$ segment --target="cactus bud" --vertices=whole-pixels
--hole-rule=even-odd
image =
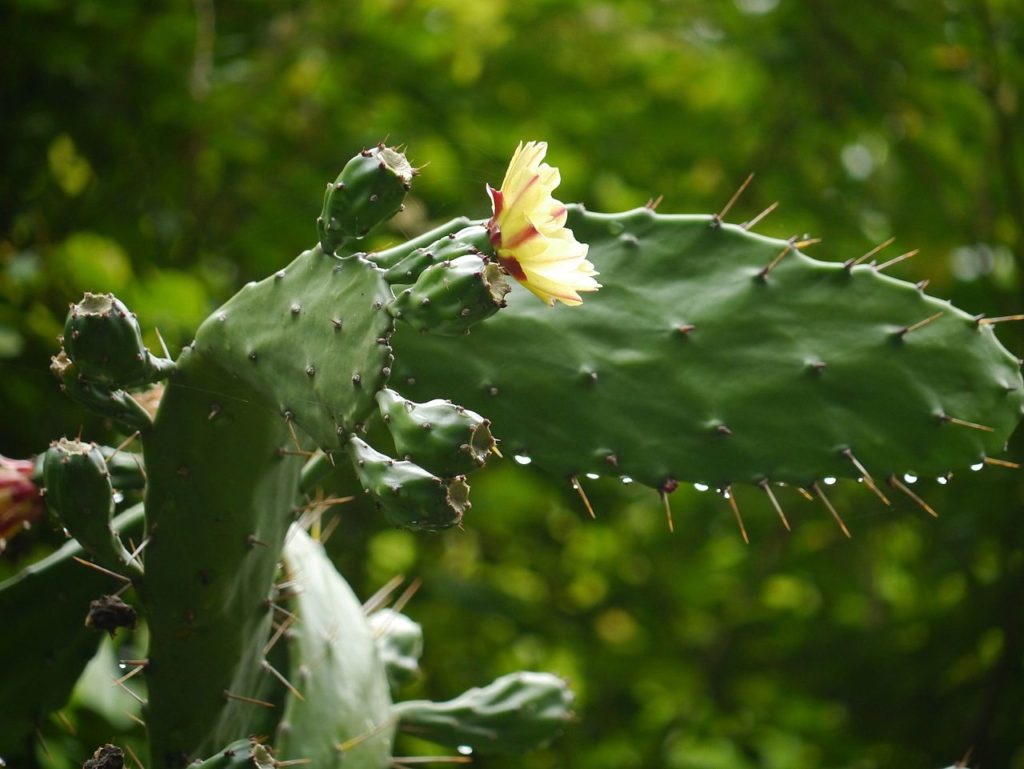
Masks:
[[[111,528],[111,518],[114,508],[113,491],[108,470],[101,451],[94,445],[64,438],[51,444],[43,462],[43,477],[46,489],[46,502],[51,512],[70,533],[100,562],[118,569],[131,562],[131,558]]]
[[[416,680],[420,676],[419,659],[423,652],[423,633],[420,625],[399,612],[385,608],[372,613],[368,618],[390,686],[393,691],[405,686]]]
[[[465,255],[452,260],[434,264],[421,273],[413,286],[404,290],[389,307],[391,314],[408,323],[418,330],[444,336],[455,336],[466,332],[470,327],[492,315],[505,306],[504,298],[510,289],[503,270],[499,266],[476,255]]]
[[[460,257],[472,254],[480,255],[480,247],[487,245],[487,231],[483,226],[475,225],[463,229],[447,237],[443,237],[427,246],[415,249],[384,271],[384,279],[391,284],[413,284],[421,273],[431,265],[456,259]]]
[[[81,301],[71,307],[66,320],[63,339],[67,355],[77,368],[79,374],[90,382],[120,388],[142,385],[167,375],[174,365],[171,361],[153,356],[144,345],[138,321],[125,305],[112,294],[96,294],[86,293]]]
[[[459,524],[465,510],[469,508],[469,487],[462,475],[445,481],[411,462],[395,460],[376,451],[362,440],[352,436],[348,444],[357,475],[362,485],[393,524],[400,527],[418,530],[437,531]]]
[[[379,224],[389,219],[399,211],[415,171],[403,153],[396,149],[380,144],[371,149],[363,151],[348,162],[334,182],[328,184],[318,225],[321,246],[325,252],[332,253],[348,240],[361,238]]]
[[[409,458],[432,472],[444,477],[466,474],[483,466],[489,456],[496,451],[496,443],[489,429],[489,421],[478,414],[448,401],[437,399],[424,403],[416,403],[406,399],[393,390],[385,389],[377,394],[378,405],[400,456]]]
[[[400,728],[407,728],[419,737],[448,746],[467,746],[480,753],[509,753],[526,751],[544,745],[559,734],[571,716],[572,693],[561,678],[548,673],[521,672],[501,677],[485,687],[471,689],[449,702],[409,701],[395,704],[394,711],[400,722]]]

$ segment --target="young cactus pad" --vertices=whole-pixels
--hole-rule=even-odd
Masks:
[[[517,289],[502,312],[463,337],[423,336],[403,327],[395,336],[395,385],[411,398],[448,397],[487,416],[505,453],[528,455],[543,469],[569,477],[585,473],[624,475],[667,492],[684,480],[722,487],[780,481],[807,486],[826,476],[861,477],[865,470],[878,479],[905,472],[936,476],[1000,453],[1020,417],[1024,395],[1017,359],[1000,345],[991,326],[867,264],[828,263],[809,258],[791,242],[767,238],[707,216],[664,216],[645,209],[615,215],[593,214],[576,207],[568,221],[600,273],[603,288],[577,308],[551,310]]]

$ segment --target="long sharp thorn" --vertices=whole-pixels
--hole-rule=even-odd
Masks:
[[[265,657],[269,653],[288,629],[294,622],[293,616],[291,617],[287,617],[284,622],[282,622],[268,642],[263,648],[262,653]]]
[[[847,270],[862,263],[871,258],[889,246],[895,241],[895,237],[892,237],[872,249],[860,257],[847,261],[844,265]]]
[[[118,679],[111,677],[115,685],[116,685],[128,694],[140,704],[144,706],[148,704],[146,700],[139,695]]]
[[[908,496],[930,515],[938,519],[938,513],[919,496],[899,480],[895,475],[891,475],[888,479],[890,485],[899,490]]]
[[[944,311],[939,311],[929,317],[900,329],[896,334],[899,338],[903,339],[908,334],[926,326],[936,321],[944,315]]]
[[[758,484],[769,498],[773,507],[777,513],[786,530],[791,532],[791,527],[779,502],[771,489],[768,480],[763,480]]]
[[[386,603],[390,596],[401,584],[405,579],[404,575],[397,575],[393,577],[367,600],[362,607],[365,614],[371,614]]]
[[[1011,461],[988,457],[985,457],[983,461],[989,465],[1012,469],[1021,469],[1021,464]]]
[[[898,263],[913,257],[919,253],[919,249],[915,249],[898,256],[882,264],[875,267],[876,271],[881,272]]]
[[[256,705],[270,709],[275,708],[274,704],[266,701],[233,693],[225,689],[223,692],[224,697],[228,699],[250,704]]]
[[[72,559],[82,565],[100,572],[106,575],[128,584],[132,582],[130,578],[107,569],[99,565],[73,555]]]
[[[851,449],[847,448],[842,452],[843,456],[847,458],[861,474],[865,483],[872,492],[876,494],[883,503],[887,506],[891,505],[890,501],[879,488],[870,474],[866,469],[853,454]]]
[[[1005,322],[1017,321],[1024,320],[1024,314],[1019,314],[1013,315],[979,319],[978,324],[988,325]]]
[[[758,273],[758,277],[762,279],[766,278],[769,273],[773,270],[794,247],[795,240],[791,237],[787,242],[786,246],[779,254],[775,256],[771,262]]]
[[[129,718],[144,728],[146,727],[146,723],[142,719],[131,713],[127,711],[123,711]]]
[[[728,501],[734,515],[743,539],[746,544],[749,544],[750,542],[743,520],[738,507],[732,487],[728,486],[725,491],[726,498]]]
[[[753,179],[754,175],[752,172],[744,181],[721,210],[711,218],[714,226],[720,225],[729,211]]]
[[[812,485],[812,489],[829,511],[837,523],[844,534],[848,538],[852,538],[852,536],[838,512],[822,490],[817,482]]]
[[[570,477],[570,482],[573,488],[579,495],[586,509],[588,514],[591,519],[596,519],[596,516],[589,500],[577,476],[574,475]]]
[[[144,665],[138,665],[126,674],[119,678],[114,681],[114,685],[120,685],[133,677],[142,671],[147,667]]]
[[[165,357],[169,359],[172,357],[167,346],[163,337],[158,328],[153,328],[160,344]]]
[[[321,533],[320,540],[321,544],[326,544],[341,522],[342,518],[341,515],[335,515],[323,529]]]
[[[65,729],[72,735],[76,735],[77,732],[74,726],[70,721],[67,716],[63,711],[57,711],[56,715],[61,722]]]
[[[945,414],[940,416],[940,421],[944,423],[948,423],[960,426],[985,432],[994,432],[994,428],[954,417]]]
[[[803,487],[797,487],[798,492],[806,499],[809,501],[814,501],[814,496]]]
[[[416,577],[397,599],[392,607],[395,612],[401,612],[408,603],[415,595],[422,586],[422,578]]]
[[[43,736],[40,729],[36,726],[34,729],[37,738],[44,752],[48,758],[52,762],[53,760],[53,756],[49,749]]]
[[[663,502],[669,532],[674,534],[674,522],[671,508],[668,493],[662,489],[659,493]]]
[[[740,225],[744,229],[749,230],[759,223],[779,206],[779,201],[775,201],[760,213],[752,219]]]
[[[389,729],[396,724],[397,718],[389,718],[378,726],[362,734],[351,738],[334,746],[338,751],[343,753],[357,746],[366,740],[371,738],[384,731]]]
[[[271,674],[275,678],[283,685],[300,701],[305,701],[304,697],[295,686],[290,683],[285,676],[266,660],[261,663],[264,670]]]
[[[114,451],[107,457],[103,460],[108,465],[118,453],[139,437],[141,431],[136,431],[130,435],[116,447]]]
[[[141,566],[141,560],[138,560],[138,557],[150,542],[150,537],[147,536],[130,554],[130,559],[138,562]]]
[[[125,749],[128,753],[138,768],[139,769],[146,769],[130,745],[125,744]]]

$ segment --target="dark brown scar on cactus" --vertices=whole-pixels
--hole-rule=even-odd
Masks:
[[[113,638],[118,628],[134,629],[137,622],[137,614],[135,609],[116,596],[112,595],[104,595],[90,603],[89,609],[85,622],[86,627],[106,632]]]

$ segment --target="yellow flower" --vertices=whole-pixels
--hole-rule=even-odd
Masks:
[[[579,305],[582,301],[578,292],[594,291],[601,287],[593,277],[597,273],[587,258],[588,245],[577,242],[571,230],[565,228],[566,206],[552,197],[552,192],[560,182],[559,170],[542,162],[548,146],[543,142],[520,143],[511,161],[500,189],[496,191],[487,184],[487,190],[492,202],[492,216],[487,225],[490,240],[501,266],[529,290],[550,306],[557,300],[569,305]]]

